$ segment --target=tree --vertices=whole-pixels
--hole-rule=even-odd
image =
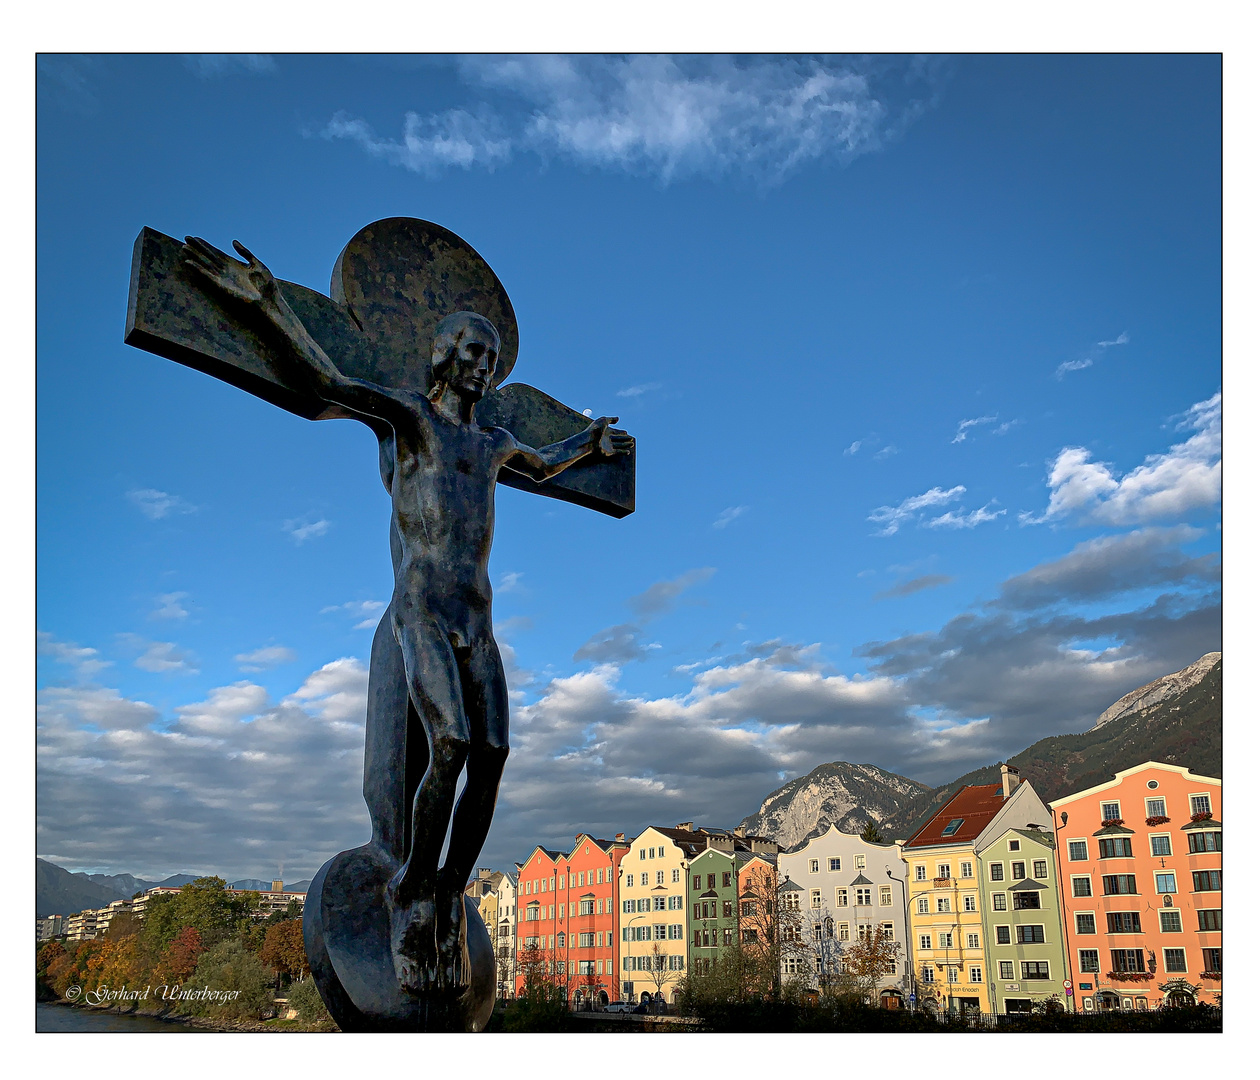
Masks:
[[[261,961],[277,973],[277,977],[286,976],[293,980],[303,980],[310,970],[305,948],[301,922],[294,920],[286,920],[268,927],[262,947],[258,954]]]
[[[669,969],[669,954],[659,941],[653,940],[651,952],[648,956],[649,963],[648,974],[648,979],[656,987],[656,993],[664,997],[663,990],[665,986],[673,983],[680,978],[680,973]]]
[[[825,997],[838,996],[851,992],[851,980],[845,971],[845,952],[843,944],[836,938],[835,931],[836,922],[829,908],[825,907],[819,909],[811,909],[810,914],[813,924],[807,935],[807,941],[813,963],[814,975],[820,994]]]
[[[274,1006],[270,974],[257,956],[247,950],[240,939],[228,939],[207,950],[201,957],[190,981],[194,988],[225,992],[217,999],[184,999],[177,1006],[183,1011],[220,1017],[260,1019]]]
[[[204,877],[184,886],[175,894],[161,894],[150,898],[145,915],[143,933],[151,955],[160,955],[181,930],[190,926],[198,930],[204,945],[211,947],[245,930],[250,924],[250,915],[258,906],[258,895],[255,891],[239,894],[227,893],[225,880],[218,877]]]
[[[868,928],[866,934],[862,934],[846,948],[844,956],[846,971],[852,979],[855,990],[873,1005],[875,991],[883,978],[897,973],[902,945],[880,927]]]
[[[185,927],[172,941],[163,954],[154,974],[169,984],[180,984],[191,977],[205,948],[202,943],[200,932],[195,927]]]
[[[757,866],[749,873],[740,898],[739,947],[746,955],[740,966],[745,983],[744,992],[774,999],[782,997],[785,974],[790,984],[799,985],[807,975],[808,960],[811,950],[804,934],[799,892],[784,889],[775,870],[768,866]]]
[[[882,844],[884,841],[883,837],[873,819],[868,818],[860,837],[865,842],[875,844]]]

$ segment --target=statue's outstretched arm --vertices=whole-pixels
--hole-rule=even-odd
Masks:
[[[624,431],[610,427],[619,417],[599,417],[584,430],[567,439],[536,450],[516,441],[514,451],[505,463],[506,467],[541,482],[558,474],[576,462],[590,455],[609,457],[628,452],[634,447],[634,438]]]
[[[298,386],[305,386],[323,400],[339,404],[358,412],[388,420],[408,407],[401,394],[363,380],[347,378],[335,365],[289,305],[270,270],[237,240],[233,242],[234,248],[247,262],[239,262],[202,239],[190,236],[184,241],[185,263],[221,292],[253,308],[274,327],[288,347],[280,351],[282,360],[288,362],[284,375]]]

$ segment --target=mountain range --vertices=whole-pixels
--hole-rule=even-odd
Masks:
[[[73,873],[46,860],[36,858],[36,915],[41,918],[53,914],[72,914],[87,909],[104,907],[118,899],[130,899],[138,893],[157,886],[178,887],[192,882],[202,875],[184,873],[176,874],[159,881],[140,879],[128,874],[113,875]],[[229,887],[263,891],[270,890],[272,882],[248,878],[227,883]],[[286,891],[304,892],[310,884],[309,880],[285,884]]]
[[[1129,693],[1105,711],[1088,732],[1045,738],[1007,760],[1046,802],[1108,781],[1116,772],[1153,760],[1179,765],[1201,775],[1222,776],[1222,654],[1210,652],[1190,666]],[[886,840],[909,838],[962,786],[1000,782],[1000,761],[973,771],[937,788],[870,766],[840,761],[822,765],[771,793],[756,812],[741,822],[748,831],[774,840],[788,849],[824,832],[832,823],[845,832],[860,832],[868,819],[873,820]]]

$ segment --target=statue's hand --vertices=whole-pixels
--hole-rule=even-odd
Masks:
[[[587,428],[591,435],[592,452],[599,456],[610,457],[632,451],[635,439],[623,430],[609,426],[618,421],[620,417],[600,417]]]
[[[184,245],[184,263],[225,293],[247,303],[265,306],[274,305],[277,299],[277,284],[269,269],[238,241],[232,242],[236,251],[248,261],[243,263],[232,258],[203,239],[189,236]]]

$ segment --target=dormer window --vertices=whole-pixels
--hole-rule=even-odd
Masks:
[[[942,836],[952,836],[958,831],[964,822],[965,819],[957,818],[950,821],[942,831]]]

